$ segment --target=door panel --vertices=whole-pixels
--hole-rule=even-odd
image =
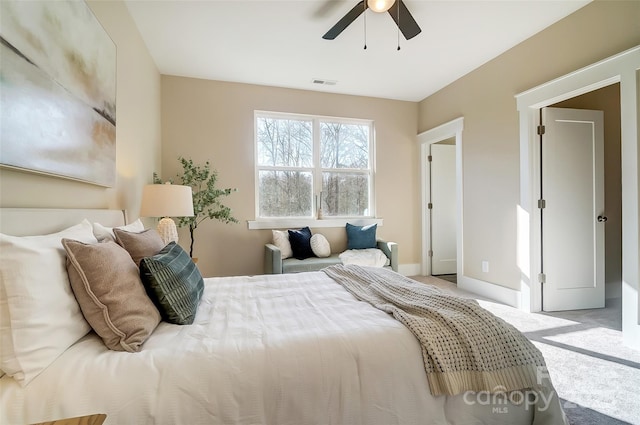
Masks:
[[[542,197],[545,201],[545,207],[542,211],[542,267],[546,282],[543,287],[543,310],[551,311],[604,307],[604,223],[598,222],[597,217],[604,213],[603,111],[595,111],[555,108],[544,108],[541,113],[545,131],[542,140]]]
[[[431,214],[431,249],[433,253],[431,260],[432,266],[431,275],[448,274],[455,274],[457,270],[456,253],[456,145],[435,143],[431,145],[431,201],[432,205]]]

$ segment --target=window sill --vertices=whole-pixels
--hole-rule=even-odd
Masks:
[[[347,223],[353,224],[359,226],[375,224],[379,226],[383,225],[383,218],[350,218],[306,219],[291,219],[254,220],[252,221],[247,221],[248,229],[252,230],[261,229],[276,229],[309,227],[312,228],[334,228],[345,227]]]

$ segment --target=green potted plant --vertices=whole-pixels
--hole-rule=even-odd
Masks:
[[[194,232],[201,222],[207,219],[215,219],[227,224],[232,223],[238,223],[237,219],[233,217],[231,209],[222,203],[221,199],[238,190],[234,188],[229,188],[221,189],[216,187],[217,177],[217,171],[211,168],[209,161],[202,165],[194,164],[193,160],[178,157],[184,171],[176,177],[181,184],[192,187],[193,199],[194,216],[190,217],[182,217],[178,218],[178,227],[188,226],[190,234],[190,256],[193,257],[194,236]],[[163,182],[155,172],[153,178],[155,184],[162,184]],[[174,183],[170,178],[169,182]]]

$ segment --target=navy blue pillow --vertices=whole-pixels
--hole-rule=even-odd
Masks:
[[[348,249],[360,249],[377,248],[376,235],[377,224],[374,224],[366,226],[358,226],[347,223],[346,226]]]
[[[289,235],[289,239],[294,257],[300,260],[307,258],[314,257],[315,255],[312,250],[310,241],[312,235],[311,231],[309,227],[305,227],[298,230],[288,230]]]
[[[198,269],[184,249],[175,242],[171,242],[155,256],[143,258],[140,263],[140,276],[148,295],[157,307],[163,319],[170,323],[181,325],[193,324],[198,305],[204,290],[204,284],[203,279]]]

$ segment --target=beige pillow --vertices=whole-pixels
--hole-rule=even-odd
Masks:
[[[63,239],[62,243],[67,253],[67,270],[71,286],[85,318],[97,334],[101,337],[108,348],[117,351],[138,352],[145,340],[149,337],[160,321],[160,314],[148,296],[139,276],[139,271],[129,254],[122,247],[111,241],[94,244],[87,244],[69,239]]]
[[[96,222],[92,223],[94,236],[96,237],[98,241],[108,240],[115,241],[115,236],[113,232],[113,227],[108,227]],[[129,232],[133,232],[138,233],[144,231],[144,226],[140,219],[138,219],[132,223],[122,226],[115,227]]]
[[[273,240],[273,245],[280,249],[281,253],[281,259],[285,259],[290,257],[293,255],[292,248],[290,243],[288,231],[272,230]]]
[[[165,246],[165,244],[160,236],[155,229],[149,229],[138,233],[136,232],[130,232],[120,229],[114,228],[113,230],[117,243],[127,251],[138,267],[142,258],[154,256],[160,252]]]

